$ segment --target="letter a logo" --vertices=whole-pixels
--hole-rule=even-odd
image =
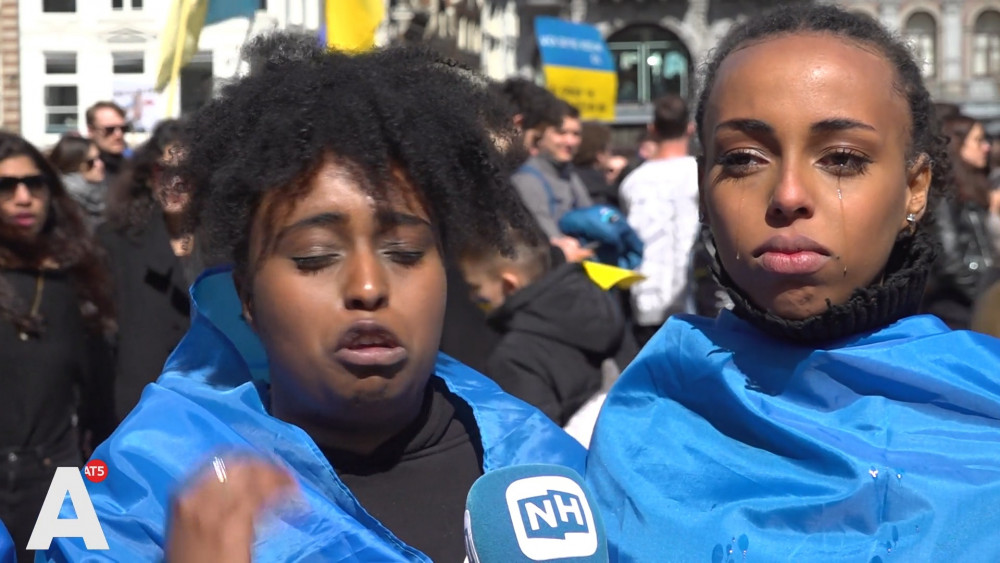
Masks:
[[[108,550],[109,546],[96,514],[95,510],[79,469],[71,467],[59,467],[56,471],[27,546],[28,550],[48,550],[54,538],[81,537],[88,550]],[[68,492],[77,517],[73,519],[59,519],[59,513]]]

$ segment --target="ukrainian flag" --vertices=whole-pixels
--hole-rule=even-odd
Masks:
[[[204,26],[237,17],[253,17],[258,7],[258,0],[172,0],[165,28],[161,38],[161,51],[155,88],[159,92],[178,79],[181,68],[189,62],[197,51],[200,34]],[[172,109],[176,87],[170,93],[171,101],[169,105]]]
[[[535,19],[535,31],[542,62],[547,89],[579,110],[583,119],[614,121],[617,90],[617,76],[613,59],[605,41],[597,28],[591,25],[566,21],[556,18],[540,16]]]

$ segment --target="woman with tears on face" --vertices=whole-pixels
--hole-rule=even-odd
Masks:
[[[695,120],[705,153],[700,198],[714,241],[719,276],[736,305],[715,318],[673,317],[647,345],[608,396],[591,445],[587,477],[599,501],[616,561],[964,561],[1000,559],[996,535],[1000,466],[1000,340],[950,329],[936,317],[916,315],[934,253],[925,226],[930,205],[947,183],[947,155],[935,126],[931,100],[907,47],[873,20],[832,6],[784,7],[748,20],[724,37],[709,65]]]
[[[468,488],[484,472],[520,463],[555,463],[582,471],[584,449],[537,410],[503,393],[496,384],[438,351],[445,304],[445,256],[474,238],[510,250],[506,224],[527,225],[532,219],[506,181],[509,171],[500,150],[511,138],[484,82],[419,50],[391,49],[352,56],[303,47],[301,38],[281,35],[261,40],[253,50],[258,65],[194,116],[182,137],[183,154],[174,172],[192,193],[191,208],[199,213],[199,237],[212,254],[227,253],[233,267],[206,272],[193,288],[193,326],[119,430],[94,454],[109,464],[109,478],[88,487],[113,555],[116,560],[221,561],[463,561],[463,516]],[[44,560],[84,560],[89,554],[78,539],[58,539]]]

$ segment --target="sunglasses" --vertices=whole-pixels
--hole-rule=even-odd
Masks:
[[[42,175],[35,175],[31,176],[18,177],[10,176],[0,176],[0,199],[7,200],[13,198],[19,186],[23,184],[29,191],[33,197],[39,197],[44,194],[48,187],[46,180]]]
[[[98,160],[97,158],[92,158],[85,161],[86,169],[88,171],[92,170],[95,166]]]
[[[124,134],[132,132],[132,125],[127,123],[126,124],[114,126],[100,127],[99,129],[103,134],[105,136],[109,136],[113,134],[118,131]]]

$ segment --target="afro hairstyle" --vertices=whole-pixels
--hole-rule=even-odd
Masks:
[[[456,255],[465,244],[488,244],[507,254],[512,251],[508,234],[533,220],[508,182],[515,160],[507,152],[516,143],[509,110],[482,78],[421,48],[395,47],[357,54],[328,51],[294,33],[278,33],[259,38],[246,47],[243,56],[253,62],[249,74],[229,85],[187,122],[181,144],[183,154],[172,171],[191,195],[190,210],[207,263],[232,262],[238,274],[247,274],[251,225],[265,194],[278,190],[292,202],[326,158],[333,157],[344,163],[361,188],[381,202],[394,182],[393,170],[403,172],[426,204],[447,256]]]

